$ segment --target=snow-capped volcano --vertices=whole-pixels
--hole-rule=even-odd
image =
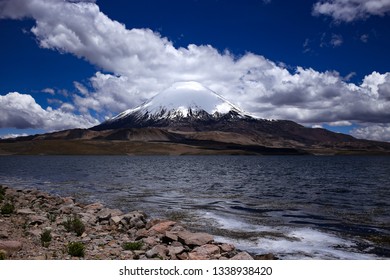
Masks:
[[[245,114],[234,105],[213,91],[199,83],[191,81],[192,82],[179,82],[175,83],[167,89],[161,92],[140,106],[133,109],[126,110],[115,117],[112,120],[123,118],[130,114],[137,112],[147,114],[151,117],[167,118],[188,117],[195,114],[200,111],[204,111],[211,115],[221,115],[233,111],[243,115]]]
[[[179,82],[175,83],[138,107],[124,111],[111,119],[94,128],[101,130],[102,129],[154,126],[167,126],[179,122],[209,121],[224,118],[250,118],[244,112],[215,92],[199,83],[191,81],[189,82]]]

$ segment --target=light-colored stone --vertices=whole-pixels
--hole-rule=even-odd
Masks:
[[[142,239],[143,243],[144,243],[152,247],[153,246],[157,245],[159,240],[160,239],[158,239],[153,236],[149,236],[147,237]]]
[[[246,252],[241,252],[239,253],[230,259],[233,260],[254,260],[253,257]]]
[[[171,221],[163,221],[153,226],[149,229],[149,232],[155,232],[164,233],[173,227],[176,223],[177,222]]]
[[[113,216],[119,216],[123,214],[123,212],[117,209],[113,209],[103,208],[96,214],[96,216],[99,222],[105,221],[109,221],[109,219]]]
[[[192,260],[204,260],[211,259],[214,257],[212,256],[219,255],[220,253],[220,249],[217,245],[211,244],[207,244],[203,245],[194,249],[194,250],[189,253],[189,259]]]
[[[146,221],[146,215],[144,212],[140,211],[134,211],[132,212],[131,212],[121,216],[122,219],[121,222],[126,228],[135,228],[139,229],[145,227]]]
[[[74,204],[75,202],[74,198],[72,197],[64,197],[63,200],[63,204],[68,205]]]
[[[110,218],[110,224],[114,225],[118,225],[122,219],[122,217],[118,216],[114,216]]]
[[[185,244],[191,246],[201,246],[211,242],[215,239],[214,238],[212,235],[205,233],[197,232],[199,233],[194,233],[187,231],[183,231],[178,233],[179,241],[180,241]]]
[[[83,223],[94,224],[95,224],[96,220],[95,214],[94,216],[93,214],[86,212],[87,213],[82,212],[80,213],[79,214],[80,218]]]
[[[60,210],[59,208],[61,214],[71,214],[73,212],[74,204],[68,204],[70,205],[65,205],[61,207],[60,206]]]
[[[85,206],[84,209],[88,210],[92,210],[93,212],[97,211],[95,212],[99,211],[104,208],[104,205],[102,203],[96,202],[98,203],[93,203]]]
[[[178,241],[178,232],[168,231],[165,232],[165,237],[169,240],[174,241]]]
[[[175,256],[182,253],[182,251],[183,253],[185,249],[182,245],[176,246],[172,246],[172,245],[168,247],[169,255],[171,256]]]
[[[18,214],[25,215],[32,215],[36,214],[36,212],[31,210],[32,209],[26,208],[21,208],[23,209],[19,209],[15,212]]]
[[[235,248],[236,247],[232,244],[222,243],[224,244],[220,244],[219,246],[223,252],[230,252],[234,250]]]
[[[166,246],[162,245],[156,245],[151,249],[144,254],[149,258],[160,257],[165,259],[167,258],[168,250]]]

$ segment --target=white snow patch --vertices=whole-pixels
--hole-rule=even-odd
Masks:
[[[151,117],[157,115],[161,118],[170,116],[171,117],[175,117],[179,115],[183,117],[189,116],[190,112],[195,113],[203,110],[204,111],[211,115],[216,113],[225,114],[231,111],[234,111],[240,115],[244,116],[245,115],[243,111],[210,89],[197,82],[191,81],[185,82],[177,82],[165,90],[159,93],[151,99],[146,102],[142,105],[133,109],[126,110],[113,118],[112,120],[124,118],[129,115],[137,112],[143,115],[147,114]],[[163,110],[165,114],[161,114]]]

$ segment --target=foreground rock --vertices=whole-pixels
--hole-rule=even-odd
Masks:
[[[10,188],[2,187],[5,195],[0,207],[11,201],[14,206],[12,213],[0,213],[0,252],[4,258],[13,259],[115,259],[166,259],[179,260],[230,259],[249,260],[253,258],[249,253],[239,251],[231,244],[223,244],[215,242],[213,236],[206,233],[190,232],[177,222],[168,220],[148,219],[145,213],[138,211],[124,213],[117,209],[110,209],[99,203],[85,205],[78,203],[71,197],[62,198],[54,196],[35,190],[17,190]],[[68,245],[73,242],[79,242],[84,249],[83,255],[78,256],[74,252],[72,257]]]

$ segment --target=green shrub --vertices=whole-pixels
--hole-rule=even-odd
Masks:
[[[49,212],[48,214],[47,212],[47,217],[51,223],[54,223],[56,221],[57,215],[56,213]]]
[[[73,256],[74,257],[84,257],[85,253],[85,247],[83,243],[81,242],[70,242],[68,245],[68,251],[69,255]]]
[[[52,239],[51,232],[50,230],[47,230],[43,231],[43,232],[40,237],[41,237],[41,240],[42,246],[47,247],[48,247],[48,246]]]
[[[65,228],[68,232],[72,232],[71,231],[75,232],[77,236],[81,236],[85,230],[85,227],[82,221],[77,217],[68,217],[66,221],[63,224]]]
[[[140,250],[143,245],[143,243],[141,242],[124,242],[122,246],[124,250]]]
[[[14,205],[10,203],[8,203],[4,204],[1,208],[1,213],[4,214],[11,214],[13,213],[15,209]]]

